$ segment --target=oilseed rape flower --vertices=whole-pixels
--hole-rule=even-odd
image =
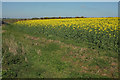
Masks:
[[[31,28],[36,29],[36,33],[37,31],[43,33],[47,35],[51,34],[56,35],[62,37],[76,38],[74,39],[76,40],[81,40],[89,42],[97,45],[102,47],[103,48],[110,46],[112,50],[113,49],[117,49],[118,48],[114,46],[118,45],[116,44],[118,40],[117,41],[118,36],[117,38],[118,32],[118,18],[116,17],[112,17],[114,18],[77,18],[61,19],[52,19],[36,20],[31,20],[19,21],[13,24],[17,25]],[[112,45],[108,43],[113,43],[113,45]],[[111,39],[112,37],[112,41]]]

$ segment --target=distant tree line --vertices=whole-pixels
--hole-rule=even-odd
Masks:
[[[13,18],[15,19],[9,18],[3,18],[3,20],[7,19],[18,20],[32,20],[45,19],[60,19],[73,18],[87,18],[83,16],[79,17],[78,16],[74,17],[64,17],[58,16],[60,17],[49,17],[37,18],[31,18],[19,19],[15,18],[17,19]]]
[[[79,17],[78,16],[76,17],[49,17],[37,18],[32,18],[32,20],[41,19],[59,19],[72,18],[87,18],[83,16]]]

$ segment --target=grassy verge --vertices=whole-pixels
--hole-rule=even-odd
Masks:
[[[3,43],[2,41],[3,47],[2,45],[3,51],[3,65],[2,63],[3,69],[3,77],[6,78],[10,77],[25,78],[73,78],[114,78],[118,77],[118,56],[116,52],[112,51],[107,51],[97,48],[91,44],[87,43],[86,43],[82,41],[78,43],[75,41],[71,39],[67,39],[52,35],[47,35],[47,36],[41,33],[35,33],[33,29],[28,28],[10,25],[6,25],[8,26],[3,26],[3,39],[2,37]]]

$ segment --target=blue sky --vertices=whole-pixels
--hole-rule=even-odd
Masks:
[[[120,0],[0,0],[3,2],[116,2],[120,1]]]
[[[95,17],[114,17],[118,16],[118,3],[116,2],[3,2],[2,5],[2,17],[5,18],[3,17],[10,18],[25,18],[40,17],[49,16],[47,17],[51,16],[49,17],[56,16],[78,16]]]

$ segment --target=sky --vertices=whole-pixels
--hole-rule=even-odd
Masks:
[[[37,18],[42,17],[54,17],[59,16],[57,17],[61,16],[68,17],[73,16],[73,17],[77,16],[94,17],[117,17],[118,15],[118,2],[3,2],[2,5],[2,17],[5,18],[28,18],[39,17]]]
[[[0,0],[3,2],[116,2],[120,1],[120,0]]]

